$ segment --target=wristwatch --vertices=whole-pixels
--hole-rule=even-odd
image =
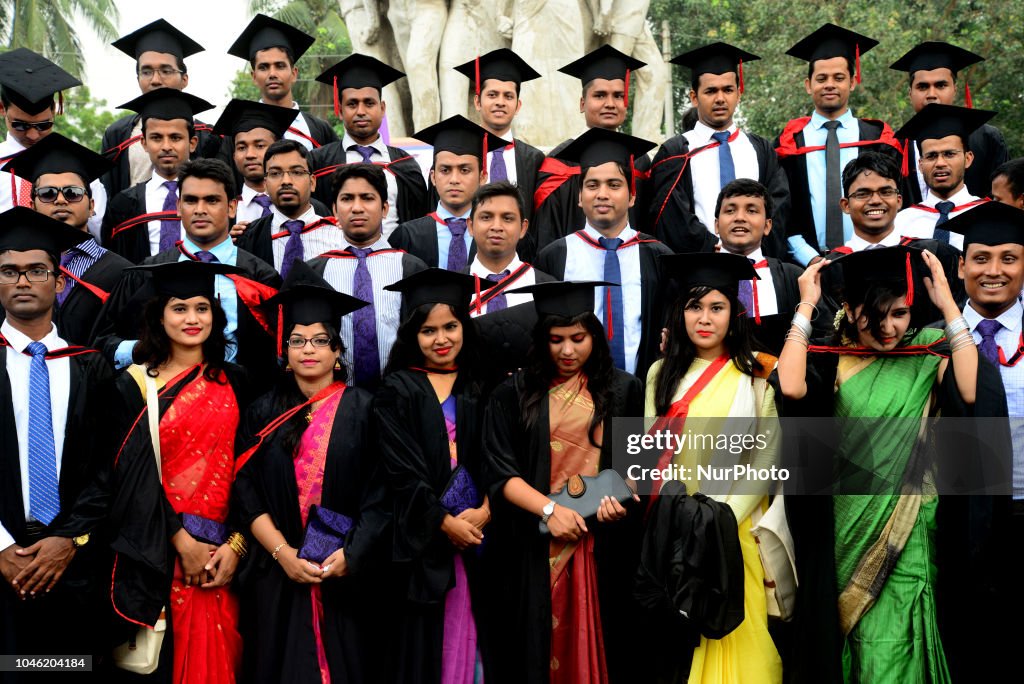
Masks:
[[[74,537],[71,540],[73,545],[76,549],[85,546],[89,542],[91,534],[87,533],[82,535]]]
[[[550,500],[542,509],[542,514],[541,518],[543,523],[547,524],[549,519],[553,513],[555,505],[554,500]]]

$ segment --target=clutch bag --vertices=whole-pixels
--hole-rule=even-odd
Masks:
[[[457,516],[466,509],[479,507],[481,500],[481,496],[470,474],[463,466],[459,465],[454,470],[440,498],[441,505],[453,516]]]
[[[586,519],[596,515],[603,497],[608,496],[622,503],[632,499],[634,495],[622,478],[614,469],[602,470],[597,476],[572,475],[559,493],[549,496],[557,505],[572,509]],[[539,527],[541,534],[549,533],[548,525],[540,520]]]
[[[211,544],[216,546],[220,546],[227,542],[228,532],[226,525],[198,515],[182,513],[180,519],[185,530],[198,541]]]
[[[354,525],[353,519],[345,515],[317,505],[311,505],[309,512],[306,528],[302,544],[298,552],[297,557],[314,563],[321,564],[333,553],[344,546],[345,538]]]

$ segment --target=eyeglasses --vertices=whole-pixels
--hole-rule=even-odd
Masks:
[[[42,186],[34,190],[34,196],[44,203],[49,204],[54,203],[59,195],[63,195],[64,199],[69,203],[76,203],[81,202],[86,195],[86,188],[74,185],[60,187],[56,186]]]
[[[51,273],[57,276],[57,272],[37,267],[25,270],[19,270],[12,268],[6,268],[0,269],[0,284],[9,285],[17,284],[23,274],[29,283],[42,283],[48,280]]]
[[[143,80],[151,80],[157,72],[163,78],[171,78],[178,74],[183,74],[184,71],[165,66],[159,69],[155,69],[147,67],[140,68],[138,71],[138,77]]]
[[[940,157],[947,161],[951,161],[955,159],[960,155],[963,154],[963,150],[945,150],[940,152],[932,152],[922,155],[921,160],[928,163],[935,163]]]
[[[282,179],[286,174],[295,180],[302,180],[311,175],[309,170],[298,168],[295,168],[287,170],[274,169],[265,173],[265,178],[267,179],[276,181]]]
[[[289,349],[303,349],[307,343],[311,343],[314,348],[325,348],[331,345],[332,340],[329,336],[323,335],[319,335],[312,338],[307,338],[295,335],[288,338],[286,342]]]
[[[29,122],[18,120],[11,120],[7,122],[11,129],[20,132],[26,132],[31,129],[35,129],[40,132],[45,132],[51,130],[54,124],[54,120],[50,120],[35,122]]]
[[[852,192],[848,196],[848,200],[863,201],[868,201],[876,194],[883,200],[893,199],[899,195],[898,189],[891,187],[885,187],[877,190],[862,189]]]

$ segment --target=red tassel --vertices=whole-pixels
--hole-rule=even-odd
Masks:
[[[738,70],[739,92],[742,96],[744,90],[743,62],[741,58],[738,63]]]
[[[909,174],[909,146],[911,141],[905,138],[902,152],[901,173],[902,177],[907,177]]]
[[[58,95],[58,108],[57,115],[64,115],[64,103],[63,92],[59,90]]]
[[[283,337],[284,327],[283,304],[279,304],[278,307],[277,335],[276,334],[277,342],[276,344],[277,348],[277,355],[280,359],[283,355]]]
[[[606,317],[607,323],[607,336],[610,341],[613,337],[612,301],[612,297],[610,287],[606,285],[606,304],[605,308],[607,313]]]
[[[969,85],[969,83],[965,78],[965,104],[967,108],[973,108],[973,102]]]
[[[914,283],[910,252],[908,251],[906,255],[906,274],[907,286],[906,305],[909,307],[913,305],[914,295]]]
[[[337,76],[334,76],[333,83],[333,103],[334,111],[336,118],[341,119],[340,106],[338,87],[337,81],[338,81]]]
[[[476,55],[474,64],[475,76],[474,83],[475,81],[475,94],[479,98],[481,90],[480,67],[480,63],[479,54]]]
[[[487,171],[488,140],[488,135],[485,133],[482,140],[482,151],[483,153],[481,163],[481,170],[484,175]]]
[[[630,78],[630,71],[628,68],[625,73],[625,79],[624,106],[628,108],[629,100]]]
[[[479,316],[482,312],[481,292],[480,285],[480,279],[478,275],[474,274],[475,288],[475,300],[477,313]]]
[[[862,81],[861,69],[860,60],[860,56],[859,43],[855,45],[856,76],[856,81],[859,85]]]

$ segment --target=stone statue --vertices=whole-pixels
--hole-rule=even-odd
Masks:
[[[393,24],[397,24],[396,31],[411,97],[414,130],[420,130],[441,121],[438,69],[438,60],[441,43],[448,17],[448,0],[390,0],[389,19],[394,15]]]
[[[470,81],[468,88],[466,77],[453,68],[497,48],[508,47],[511,41],[503,37],[497,30],[499,14],[506,2],[480,2],[476,0],[450,0],[449,14],[441,43],[438,66],[440,88],[441,120],[457,114],[479,121],[472,103],[473,85]]]

